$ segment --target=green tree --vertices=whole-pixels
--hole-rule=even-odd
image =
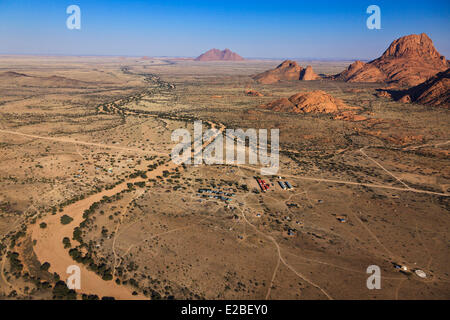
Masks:
[[[62,215],[64,216],[61,216],[60,220],[63,225],[66,225],[72,222],[73,221],[73,217],[72,219],[71,217],[67,215]]]
[[[50,267],[50,263],[46,262],[44,263],[40,266],[40,269],[43,271],[48,271]]]
[[[75,291],[68,288],[65,282],[63,281],[57,281],[55,285],[52,292],[53,294],[53,299],[58,300],[76,300],[77,296]]]

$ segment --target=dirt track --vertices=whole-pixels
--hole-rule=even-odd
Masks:
[[[127,151],[142,154],[150,155],[167,156],[167,153],[156,152],[152,151],[146,151],[141,149],[109,145],[99,143],[95,143],[75,140],[73,139],[58,137],[52,137],[35,135],[18,132],[0,129],[0,133],[2,133],[14,135],[21,136],[34,139],[40,139],[64,143],[80,145],[89,146],[114,150]]]
[[[74,228],[80,224],[83,220],[83,212],[87,209],[94,203],[99,201],[105,196],[110,197],[128,188],[126,183],[133,183],[145,180],[141,178],[135,178],[127,181],[110,190],[106,190],[91,196],[80,201],[65,208],[63,212],[55,215],[48,215],[36,223],[31,229],[32,239],[37,241],[34,250],[40,263],[49,262],[51,266],[49,272],[56,272],[65,281],[69,276],[66,272],[68,266],[73,265],[80,267],[81,273],[81,288],[80,292],[87,294],[95,294],[100,297],[107,296],[122,300],[133,299],[147,299],[142,295],[132,295],[130,288],[118,285],[113,281],[104,281],[95,273],[87,269],[84,265],[76,263],[69,255],[62,242],[63,237],[72,238]],[[443,196],[449,196],[445,194],[411,188],[405,184],[406,188],[397,187],[389,185],[379,185],[310,177],[289,175],[288,177],[305,180],[319,181],[323,182],[366,186],[374,188],[380,188],[411,192],[431,194]],[[97,143],[83,142],[66,138],[46,137],[15,132],[4,130],[0,130],[3,133],[18,135],[30,138],[46,139],[63,143],[69,143],[117,150],[147,153],[144,150],[105,145]],[[162,175],[162,171],[174,169],[179,166],[170,161],[169,166],[162,166],[153,171],[147,173],[147,179],[152,179],[159,175]],[[60,221],[60,217],[65,214],[74,219],[69,225],[62,225]],[[304,278],[289,266],[280,255],[279,261],[296,273],[299,277]],[[43,229],[38,226],[42,222],[47,223],[47,228]],[[238,165],[238,167],[255,170],[255,168],[243,165]],[[324,294],[327,298],[331,299],[330,295],[318,287]],[[204,143],[203,147],[209,144],[212,140]],[[225,129],[222,125],[220,132]],[[270,236],[270,240],[274,241]]]
[[[66,273],[67,268],[72,265],[76,265],[80,268],[81,274],[81,288],[80,292],[87,294],[95,294],[101,297],[107,296],[120,300],[142,300],[147,298],[142,295],[133,295],[129,288],[117,284],[113,281],[105,281],[98,276],[95,272],[88,270],[86,266],[75,262],[68,253],[68,250],[64,248],[62,241],[65,236],[72,240],[74,228],[80,224],[84,219],[83,214],[92,204],[99,201],[105,196],[110,197],[128,188],[127,184],[131,183],[144,181],[162,175],[164,170],[171,171],[180,165],[171,162],[167,165],[160,166],[154,170],[147,173],[147,179],[137,178],[128,180],[110,190],[105,190],[86,198],[66,207],[62,212],[55,215],[48,215],[36,222],[31,229],[32,240],[37,240],[34,250],[38,260],[42,263],[46,262],[50,263],[50,267],[49,272],[53,273],[56,272],[64,282],[70,275]],[[59,218],[63,215],[68,215],[74,220],[67,225],[62,225]],[[202,145],[204,149],[215,137],[213,137]],[[48,225],[45,229],[40,228],[39,224],[44,222]],[[219,135],[225,128],[223,127],[219,129]]]
[[[33,239],[37,240],[34,250],[37,257],[40,262],[49,262],[51,266],[49,272],[55,272],[60,276],[62,280],[66,281],[69,275],[66,272],[68,266],[73,265],[80,267],[81,273],[81,288],[80,292],[87,294],[95,294],[101,297],[106,296],[121,300],[136,299],[146,299],[146,297],[141,295],[133,296],[130,290],[123,286],[118,285],[113,281],[104,281],[94,272],[87,269],[85,265],[76,263],[68,253],[62,242],[64,237],[72,238],[74,228],[84,220],[83,216],[83,212],[89,208],[92,204],[99,201],[105,196],[112,196],[126,189],[128,183],[143,181],[143,178],[136,178],[123,183],[110,190],[106,190],[79,201],[65,208],[62,213],[54,215],[48,215],[36,223],[31,230]],[[176,165],[172,163],[167,167],[160,167],[148,174],[148,178],[153,178],[161,174],[163,170],[168,170],[173,169]],[[74,219],[69,225],[62,225],[60,221],[60,217],[65,214]],[[38,226],[41,222],[45,222],[47,226],[44,230]]]

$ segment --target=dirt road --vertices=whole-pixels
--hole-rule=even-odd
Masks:
[[[37,241],[34,250],[38,260],[42,263],[46,262],[50,263],[49,272],[53,273],[56,272],[64,282],[70,275],[66,273],[68,267],[72,265],[78,266],[81,271],[81,292],[85,294],[95,294],[101,297],[107,296],[120,300],[128,300],[147,299],[144,295],[133,295],[130,289],[117,284],[113,281],[105,281],[93,271],[88,270],[86,266],[75,262],[68,253],[68,250],[64,248],[62,241],[65,236],[72,240],[74,228],[78,226],[84,220],[83,213],[94,203],[99,201],[105,196],[110,197],[128,188],[127,184],[143,181],[161,176],[165,170],[171,171],[180,166],[171,161],[166,165],[160,166],[154,170],[146,173],[147,177],[145,180],[141,178],[130,179],[110,190],[106,190],[88,197],[64,208],[63,212],[53,215],[48,215],[44,217],[31,227],[31,231],[32,239]],[[61,225],[60,218],[63,214],[71,217],[73,221],[66,225]],[[214,140],[215,136],[202,144],[202,150]],[[47,227],[43,229],[38,225],[43,222],[47,223]],[[225,128],[222,126],[217,133],[221,135]],[[58,139],[58,141],[65,142],[67,139]]]
[[[81,141],[68,138],[60,137],[53,137],[36,135],[23,133],[19,132],[0,129],[0,133],[20,136],[29,138],[34,139],[39,139],[57,142],[71,144],[89,146],[108,149],[115,150],[126,151],[135,153],[148,155],[167,156],[168,153],[157,152],[153,151],[148,151],[137,148],[122,147],[120,146],[101,144],[103,143],[97,143]]]
[[[92,204],[99,201],[105,196],[110,197],[128,188],[126,183],[131,183],[145,181],[141,178],[135,178],[127,181],[110,190],[105,190],[84,199],[66,207],[63,212],[55,215],[48,215],[34,224],[31,230],[32,239],[37,240],[34,250],[38,259],[41,263],[50,262],[50,267],[49,272],[56,272],[61,278],[65,282],[70,275],[66,273],[67,268],[72,265],[77,265],[81,271],[81,288],[80,292],[87,294],[95,294],[101,297],[106,296],[121,300],[140,299],[146,299],[146,297],[141,295],[132,295],[131,289],[117,284],[113,281],[105,281],[94,272],[87,269],[86,265],[76,263],[68,253],[68,250],[64,248],[62,241],[65,236],[72,240],[74,228],[80,224],[84,219],[83,214]],[[173,170],[177,165],[170,161],[169,166],[161,166],[147,174],[148,179],[155,178],[165,170]],[[59,218],[63,215],[69,215],[73,220],[70,224],[62,225]],[[38,226],[41,222],[45,222],[47,226],[44,230]]]
[[[126,181],[110,190],[105,190],[75,203],[65,208],[63,212],[55,215],[47,215],[30,228],[32,239],[37,241],[34,250],[40,263],[49,262],[51,266],[49,272],[56,272],[65,282],[69,275],[65,272],[70,265],[77,265],[81,271],[81,292],[87,294],[95,294],[100,297],[107,296],[119,299],[147,299],[141,295],[132,295],[131,289],[117,284],[113,281],[104,281],[98,275],[81,264],[77,264],[69,255],[62,242],[64,236],[72,239],[73,231],[83,220],[83,213],[94,203],[99,201],[105,196],[110,197],[128,188],[126,183],[145,181],[141,177]],[[411,192],[448,196],[447,194],[415,189],[408,186],[403,188],[386,185],[379,185],[346,181],[291,175],[285,176],[298,179],[342,184],[346,184],[388,189]],[[3,133],[19,135],[24,137],[50,140],[63,143],[70,143],[126,151],[147,153],[146,151],[138,149],[84,142],[66,138],[46,137],[4,130],[0,130]],[[147,179],[151,179],[161,175],[164,170],[170,171],[180,166],[170,161],[168,166],[160,166],[155,170],[147,173]],[[298,273],[279,255],[279,261],[306,281],[319,289],[327,298],[332,299],[327,292]],[[62,225],[59,218],[64,214],[70,216],[73,220],[69,225]],[[253,170],[259,170],[242,164],[237,167]],[[40,222],[45,222],[48,226],[44,229],[39,227]],[[278,245],[274,239],[269,236],[263,235],[273,241],[279,251]],[[203,143],[204,149],[214,138]],[[223,125],[219,130],[219,135],[225,129]],[[244,219],[248,222],[244,214]]]

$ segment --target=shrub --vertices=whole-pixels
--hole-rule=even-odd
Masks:
[[[71,217],[67,215],[62,215],[64,216],[61,216],[60,220],[63,225],[66,225],[72,222],[73,221],[73,217],[72,219]]]
[[[112,274],[107,273],[103,275],[102,278],[103,280],[108,281],[112,280],[113,278]]]
[[[53,289],[53,299],[60,300],[75,300],[77,297],[76,292],[73,290],[69,289],[64,281],[58,281],[55,285]]]
[[[50,263],[46,262],[44,263],[40,266],[40,269],[43,271],[48,271],[50,267]]]
[[[71,247],[71,243],[69,238],[68,237],[64,237],[62,243],[63,241],[64,247],[65,248],[69,248]]]

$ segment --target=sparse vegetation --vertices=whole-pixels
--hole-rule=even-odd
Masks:
[[[63,215],[63,217],[62,215],[60,219],[61,223],[61,224],[66,225],[72,222],[73,221],[73,217],[72,219],[71,217],[67,215]]]
[[[76,83],[64,88],[55,84],[50,91],[36,82],[16,93],[0,78],[3,129],[47,137],[51,140],[10,134],[1,144],[4,153],[0,208],[0,254],[6,254],[5,276],[9,282],[23,290],[7,291],[11,298],[35,298],[76,299],[76,294],[60,279],[66,270],[53,261],[66,254],[83,270],[88,270],[96,295],[81,295],[84,300],[111,299],[99,284],[115,285],[131,298],[142,295],[152,299],[264,299],[271,287],[270,299],[326,298],[321,291],[298,278],[292,270],[300,272],[335,298],[373,298],[353,288],[351,283],[335,281],[361,265],[380,264],[387,276],[386,288],[378,297],[393,298],[396,287],[389,279],[403,276],[389,266],[390,251],[405,260],[432,267],[434,279],[444,279],[448,272],[442,256],[445,251],[447,223],[443,218],[448,210],[447,197],[393,189],[405,186],[371,160],[377,161],[412,188],[441,193],[447,187],[445,146],[412,149],[408,148],[447,140],[448,113],[427,107],[382,100],[375,95],[378,84],[347,83],[329,80],[284,82],[268,86],[254,83],[249,76],[277,66],[278,61],[249,61],[238,66],[216,63],[214,69],[183,60],[168,64],[166,60],[154,58],[155,62],[109,58],[95,64],[83,58],[73,58],[75,62],[52,64],[52,70],[60,74],[74,73],[73,78],[103,79],[94,85]],[[282,190],[277,184],[278,176],[263,177],[271,187],[267,192],[262,192],[253,176],[260,175],[259,170],[227,165],[173,166],[168,155],[172,148],[171,132],[182,127],[192,131],[194,120],[202,120],[204,129],[213,127],[269,129],[280,128],[280,174],[295,185],[294,190]],[[368,121],[340,121],[323,114],[290,114],[257,108],[262,104],[300,92],[321,89],[361,111]],[[445,282],[408,281],[408,288],[420,298],[440,298],[445,290]],[[345,69],[349,62],[316,62],[312,65],[317,73],[335,74]],[[250,85],[263,95],[249,96],[244,93]],[[33,69],[32,75],[45,72],[45,65]],[[210,189],[220,193],[201,193],[198,189]],[[279,259],[275,244],[279,246],[283,261]],[[273,284],[269,282],[279,261]],[[77,211],[79,201],[84,211]]]

